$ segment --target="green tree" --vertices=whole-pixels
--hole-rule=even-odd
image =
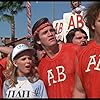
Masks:
[[[20,12],[21,12],[26,8],[24,4],[24,2],[18,1],[0,1],[0,21],[8,22],[10,24],[11,28],[11,41],[12,43],[15,39],[15,15],[16,15]],[[14,47],[14,44],[13,45]]]

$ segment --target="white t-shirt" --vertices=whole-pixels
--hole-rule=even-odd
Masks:
[[[30,83],[26,77],[18,77],[17,80],[18,83],[14,86],[16,87],[10,87],[9,81],[8,80],[4,81],[3,88],[3,98],[48,98],[44,84],[42,80],[39,80],[34,83]]]
[[[86,9],[85,6],[80,5],[80,6],[75,8],[76,11],[84,11]]]
[[[72,10],[72,12],[76,12],[77,13],[82,11],[86,11],[86,7],[81,5],[80,6],[75,8],[75,9]]]

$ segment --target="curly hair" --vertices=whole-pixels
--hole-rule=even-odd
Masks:
[[[92,26],[95,26],[95,22],[100,13],[100,2],[95,1],[90,5],[88,6],[86,14],[84,17],[86,25],[92,33],[93,31],[94,33],[94,28],[93,30]]]
[[[87,39],[88,38],[87,33],[81,28],[74,28],[70,30],[66,36],[67,42],[68,43],[72,43],[72,41],[74,37],[76,32],[79,31],[86,35]]]

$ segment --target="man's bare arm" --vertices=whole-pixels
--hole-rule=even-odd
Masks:
[[[0,46],[0,52],[7,54],[9,54],[12,50],[13,48],[12,47],[4,46]]]
[[[83,87],[80,79],[78,75],[76,73],[75,78],[75,85],[73,93],[73,97],[71,98],[86,98],[85,91]]]

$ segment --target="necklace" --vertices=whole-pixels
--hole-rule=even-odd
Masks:
[[[26,82],[27,84],[27,80],[26,77],[19,77],[17,81],[18,81],[18,83],[16,87],[21,88]]]
[[[20,89],[22,85],[23,86],[26,82],[28,80],[24,81],[19,87]]]

